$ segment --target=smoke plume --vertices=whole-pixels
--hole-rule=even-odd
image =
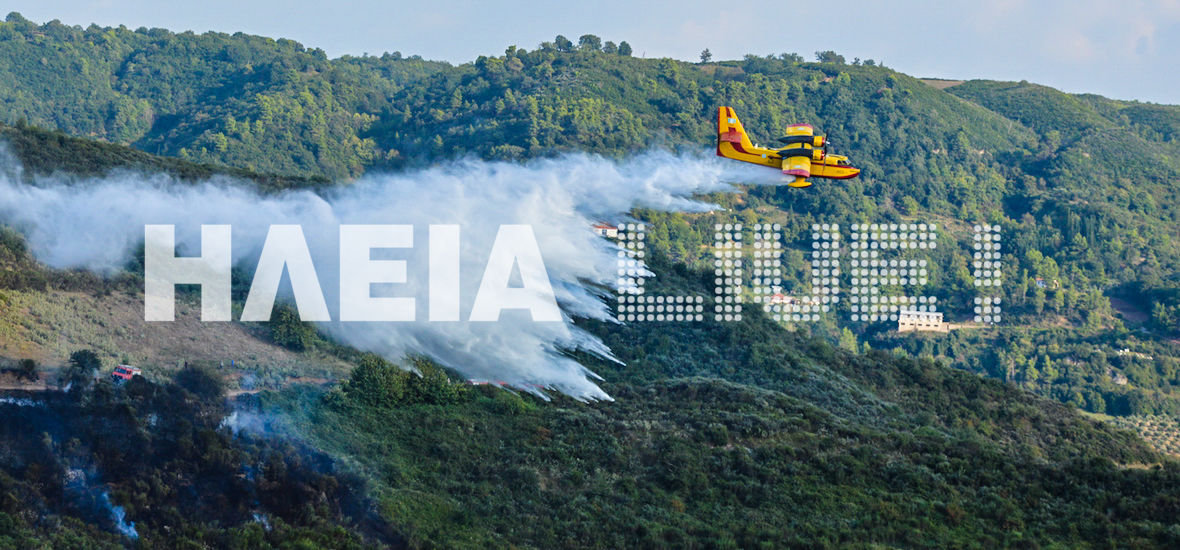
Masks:
[[[725,179],[755,180],[760,174],[729,167],[712,158],[653,152],[622,162],[581,154],[524,163],[459,161],[421,171],[367,175],[357,182],[324,190],[264,194],[224,177],[191,185],[162,175],[118,174],[82,181],[45,177],[24,184],[13,167],[0,174],[0,221],[22,231],[37,259],[54,268],[82,268],[108,274],[123,267],[143,240],[144,224],[175,224],[178,255],[199,255],[201,224],[232,224],[234,261],[250,267],[256,262],[270,224],[299,224],[303,228],[326,300],[336,320],[339,224],[413,224],[415,248],[395,251],[390,258],[408,261],[409,283],[391,292],[417,298],[419,321],[403,323],[321,323],[321,329],[358,348],[396,359],[407,353],[424,353],[473,379],[500,381],[523,389],[552,388],[581,399],[610,399],[593,381],[596,375],[561,352],[578,348],[604,358],[613,358],[604,344],[578,327],[576,318],[611,319],[601,289],[613,285],[617,247],[589,229],[595,221],[621,222],[636,207],[678,211],[705,211],[712,207],[693,198],[697,194],[730,189]],[[499,323],[427,322],[427,229],[429,224],[461,225],[461,318],[466,319],[500,224],[528,224],[533,227],[555,295],[566,317],[563,323],[534,323],[526,312],[506,310]]]

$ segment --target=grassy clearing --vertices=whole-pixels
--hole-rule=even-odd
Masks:
[[[1175,456],[1180,456],[1180,422],[1175,417],[1159,415],[1140,415],[1142,416],[1119,417],[1112,417],[1111,422],[1116,425],[1135,432],[1157,451]]]
[[[260,326],[238,323],[204,323],[200,321],[199,305],[183,298],[177,301],[177,321],[166,323],[147,323],[142,318],[142,296],[118,292],[102,295],[82,292],[23,290],[0,290],[0,359],[33,358],[51,374],[65,362],[71,352],[81,349],[94,349],[108,368],[119,362],[145,367],[145,375],[165,374],[187,361],[225,368],[230,379],[239,381],[243,386],[272,386],[292,377],[341,378],[350,367],[339,359],[317,351],[297,353],[265,341],[265,330]]]

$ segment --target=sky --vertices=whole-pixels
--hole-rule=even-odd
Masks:
[[[204,0],[200,2],[160,2],[156,0],[8,0],[6,8],[40,24],[57,18],[64,24],[165,28],[172,30],[239,32],[287,38],[325,50],[329,56],[372,54],[394,51],[457,63],[472,62],[478,55],[499,55],[509,44],[530,49],[561,34],[575,41],[583,34],[596,34],[604,40],[628,41],[637,56],[695,60],[706,47],[716,60],[792,52],[813,60],[815,51],[833,50],[848,58],[875,59],[912,76],[953,79],[1026,80],[1077,93],[1095,93],[1114,98],[1180,104],[1180,0],[1030,0],[850,2],[726,2],[687,0],[625,0],[548,2],[452,0],[446,3],[367,0],[328,3],[305,0]]]

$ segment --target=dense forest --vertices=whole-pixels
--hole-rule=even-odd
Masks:
[[[139,378],[120,384],[103,375],[97,355],[84,349],[74,353],[60,375],[66,391],[1,397],[0,480],[9,499],[0,512],[3,539],[16,546],[172,548],[188,544],[240,548],[329,547],[687,547],[698,548],[895,546],[940,548],[1013,546],[1170,547],[1179,543],[1174,528],[1180,468],[1131,434],[1001,381],[985,379],[935,362],[874,350],[862,355],[783,327],[755,310],[739,323],[591,325],[627,365],[579,357],[606,378],[613,402],[585,403],[554,395],[550,402],[489,385],[473,386],[419,356],[400,367],[376,356],[356,354],[350,380],[328,388],[300,385],[227,402],[221,369],[187,367],[158,382]],[[663,274],[652,292],[697,294],[710,286],[710,275],[657,255],[651,264]]]
[[[397,53],[336,59],[292,41],[245,35],[34,23],[11,13],[0,28],[0,137],[29,182],[46,173],[82,178],[118,170],[164,172],[189,182],[224,176],[273,192],[345,184],[369,171],[402,170],[470,156],[516,162],[581,150],[618,159],[656,147],[711,154],[716,106],[733,105],[756,140],[769,143],[789,122],[810,121],[863,171],[859,179],[800,190],[750,186],[741,193],[706,197],[724,208],[704,215],[635,211],[650,227],[656,291],[712,296],[707,249],[716,223],[776,223],[782,227],[787,291],[806,294],[813,223],[935,223],[941,226],[925,293],[938,297],[950,319],[971,318],[971,225],[985,222],[1003,228],[1004,321],[998,327],[903,336],[889,323],[852,323],[846,303],[815,323],[777,323],[754,309],[739,323],[606,325],[591,326],[627,366],[581,357],[618,401],[590,404],[467,385],[422,357],[404,360],[416,373],[332,343],[285,310],[259,336],[296,351],[324,349],[357,366],[348,382],[327,388],[298,386],[225,405],[221,374],[185,368],[170,378],[119,385],[93,379],[85,349],[63,371],[81,373],[68,393],[0,399],[5,428],[0,441],[0,545],[82,547],[127,545],[131,526],[140,546],[313,547],[791,547],[891,546],[957,547],[1176,547],[1180,468],[1135,437],[1076,411],[1113,415],[1179,415],[1180,250],[1175,181],[1180,173],[1180,108],[1069,94],[1034,84],[972,81],[942,88],[874,63],[818,51],[814,63],[792,53],[695,63],[635,57],[630,44],[588,35],[507,50],[456,66]],[[32,258],[20,235],[0,222],[0,308],[8,305],[6,291],[136,292],[136,265],[113,277],[45,269]],[[283,430],[239,430],[229,418],[263,418],[288,424]]]
[[[399,169],[473,155],[491,159],[525,159],[581,150],[620,158],[657,147],[707,151],[712,145],[715,106],[733,105],[757,140],[770,141],[789,122],[807,120],[832,137],[863,171],[860,178],[798,193],[787,189],[751,189],[750,204],[728,204],[735,220],[770,210],[786,212],[784,238],[803,251],[811,223],[941,222],[951,246],[973,222],[1000,225],[1008,252],[1003,263],[1005,322],[995,331],[955,333],[939,341],[892,338],[886,326],[850,325],[860,344],[949,359],[957,366],[1012,381],[1094,412],[1117,414],[1180,413],[1174,336],[1180,329],[1180,267],[1175,180],[1180,171],[1180,108],[1067,94],[1035,84],[972,81],[941,89],[868,60],[847,61],[835,52],[817,52],[815,63],[793,53],[702,63],[636,58],[630,45],[585,34],[576,41],[560,36],[533,49],[511,46],[504,53],[456,66],[397,53],[328,59],[322,51],[287,40],[245,35],[174,33],[165,30],[38,25],[12,13],[0,27],[0,115],[12,124],[28,124],[136,147],[147,152],[253,172],[282,174],[280,187],[353,178],[366,171]],[[954,301],[971,287],[970,250],[944,247],[932,261],[940,267],[926,291],[946,299],[948,316],[963,316],[971,307]],[[700,220],[677,216],[665,220],[677,238],[708,235]],[[1113,353],[1126,348],[1160,360],[1142,366]],[[831,322],[813,328],[835,342],[844,334]],[[803,256],[788,254],[789,272],[804,273]],[[34,146],[21,156],[41,163]],[[689,251],[692,240],[669,245]]]
[[[328,392],[297,389],[265,395],[263,409],[290,416],[316,446],[355,459],[370,479],[386,516],[416,545],[473,547],[517,544],[541,547],[832,548],[855,546],[917,547],[1160,546],[1173,545],[1166,508],[1176,505],[1169,489],[1179,471],[1170,459],[1157,466],[1132,466],[1153,456],[1138,440],[1018,388],[922,360],[875,351],[860,356],[799,332],[792,333],[757,312],[734,324],[643,323],[594,327],[627,365],[581,358],[606,377],[615,402],[584,404],[562,399],[544,403],[487,386],[470,387],[448,381],[418,358],[420,378],[377,358],[363,358],[349,383]],[[712,277],[655,259],[652,264],[667,274],[652,291],[672,294],[707,290]],[[1098,508],[1117,501],[1117,512]]]

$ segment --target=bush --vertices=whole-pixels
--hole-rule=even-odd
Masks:
[[[35,360],[31,359],[21,359],[18,364],[18,374],[21,378],[32,381],[38,378],[37,370],[38,366]]]
[[[269,324],[272,341],[276,344],[294,351],[303,351],[312,347],[318,338],[314,325],[301,321],[297,311],[288,306],[278,306],[275,311]]]
[[[68,361],[65,378],[72,390],[83,390],[88,387],[94,379],[96,373],[101,369],[102,365],[100,360],[95,352],[91,350],[80,350],[72,353]]]
[[[186,366],[177,372],[174,378],[176,385],[206,401],[222,397],[225,392],[225,383],[218,374],[207,367],[199,366]]]
[[[376,355],[366,354],[358,363],[345,387],[346,395],[360,404],[379,407],[393,407],[416,404],[427,404],[440,405],[460,402],[466,399],[469,389],[463,382],[452,380],[442,368],[425,357],[413,357],[409,360],[414,373],[395,365]]]

